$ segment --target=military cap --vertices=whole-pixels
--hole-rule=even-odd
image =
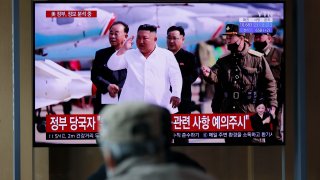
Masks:
[[[225,33],[222,35],[239,35],[244,36],[244,33],[239,33],[239,26],[235,24],[227,24],[225,29]]]
[[[222,35],[235,35],[244,36],[245,41],[249,43],[250,45],[254,38],[254,35],[251,33],[239,33],[239,26],[235,24],[227,24],[226,27],[225,32],[226,30],[225,34]]]
[[[108,106],[103,109],[100,114],[99,143],[110,144],[128,144],[143,143],[150,140],[155,141],[165,138],[166,134],[164,132],[164,124],[170,131],[170,122],[171,116],[168,110],[162,107],[141,102],[127,102],[125,103]]]

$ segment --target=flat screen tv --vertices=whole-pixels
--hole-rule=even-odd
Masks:
[[[107,93],[97,94],[101,91],[99,86],[92,81],[91,72],[97,51],[111,46],[109,40],[110,28],[114,22],[121,21],[129,25],[128,35],[136,37],[138,26],[145,24],[155,25],[157,29],[157,46],[167,49],[167,41],[176,41],[167,35],[167,29],[172,26],[182,27],[185,33],[182,48],[194,55],[194,69],[198,74],[187,89],[191,89],[191,100],[187,100],[188,108],[190,113],[172,114],[172,145],[283,145],[285,141],[285,96],[284,92],[285,72],[285,59],[283,55],[285,50],[285,28],[284,3],[251,2],[241,3],[230,2],[226,3],[115,3],[106,2],[102,3],[85,2],[87,3],[33,2],[33,22],[34,101],[33,105],[34,115],[34,146],[56,146],[60,145],[85,146],[97,146],[96,138],[98,134],[99,115],[94,112],[96,102],[111,100]],[[178,61],[180,68],[184,68],[188,63]],[[117,99],[111,99],[112,104],[117,103]],[[231,42],[234,35],[238,40]],[[187,74],[189,69],[184,69]],[[133,48],[137,48],[134,42]]]

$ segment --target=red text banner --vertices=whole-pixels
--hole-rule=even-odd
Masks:
[[[66,115],[62,115],[58,114],[60,115],[47,115],[46,118],[46,132],[51,132],[55,133],[60,132],[98,132],[99,120],[99,116],[94,114],[82,114]]]
[[[172,131],[175,132],[216,132],[216,131],[220,132],[224,132],[237,131],[237,132],[244,131],[252,131],[251,123],[249,118],[251,114],[173,114],[171,117]]]
[[[97,17],[97,11],[93,10],[50,10],[46,11],[46,17],[49,18],[93,18]]]

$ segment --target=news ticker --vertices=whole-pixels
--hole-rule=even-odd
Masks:
[[[75,140],[79,139],[83,140],[90,139],[96,139],[98,137],[98,133],[84,133],[70,132],[67,132],[63,133],[46,133],[46,140]]]
[[[239,18],[239,32],[242,33],[272,33],[273,31],[273,18],[271,17],[243,17]]]
[[[271,132],[259,132],[251,131],[249,132],[189,132],[177,133],[173,133],[173,138],[176,139],[188,139],[190,138],[195,139],[220,138],[266,138],[271,137],[273,133]]]
[[[193,132],[173,133],[171,138],[176,139],[191,139],[189,138],[196,139],[205,139],[209,138],[213,139],[220,138],[267,138],[272,136],[272,132],[257,132],[251,131],[253,132]],[[97,138],[99,134],[97,133],[88,133],[66,132],[64,133],[46,133],[46,140],[75,140],[79,139],[84,140],[95,139]]]

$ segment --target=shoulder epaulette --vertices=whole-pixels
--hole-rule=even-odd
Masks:
[[[262,57],[264,54],[254,50],[250,49],[249,48],[248,53],[259,57]]]

